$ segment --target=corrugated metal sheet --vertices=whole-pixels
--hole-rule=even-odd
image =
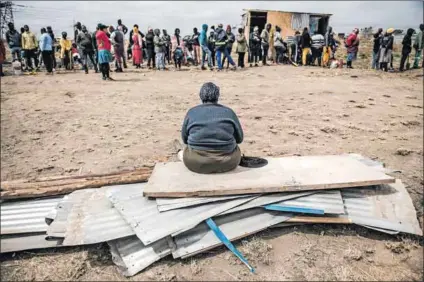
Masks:
[[[79,245],[99,243],[129,236],[134,234],[133,230],[121,216],[119,212],[114,208],[112,204],[108,199],[105,194],[109,189],[117,189],[115,188],[104,187],[99,189],[93,189],[90,191],[85,191],[85,197],[79,200],[80,202],[73,204],[66,221],[66,228],[63,245]],[[76,191],[76,192],[83,193],[83,192]]]
[[[158,207],[158,210],[162,212],[171,210],[176,209],[199,205],[209,203],[222,201],[245,197],[254,196],[255,195],[236,195],[232,196],[228,196],[206,197],[198,197],[176,198],[156,198],[156,202]]]
[[[211,203],[199,206],[168,211],[162,213],[158,211],[156,201],[148,199],[138,192],[134,193],[126,189],[122,189],[117,193],[110,193],[109,198],[121,214],[134,230],[138,238],[146,245],[150,244],[168,236],[195,226],[206,219],[216,215],[253,199],[255,197],[247,197],[228,201],[221,203]],[[138,184],[141,190],[145,184]]]
[[[46,236],[45,232],[38,232],[36,233],[23,234],[1,235],[0,239],[1,245],[1,253],[13,252],[25,250],[40,249],[56,247],[60,247],[62,240],[46,240]]]
[[[314,191],[316,192],[292,192],[280,193],[261,195],[261,196],[246,203],[233,208],[221,213],[221,215],[223,215],[248,209],[258,207],[265,205],[283,201],[292,199],[309,195],[313,194],[318,192]]]
[[[148,246],[144,245],[137,236],[130,236],[130,237],[114,240],[108,242],[112,256],[113,262],[117,265],[120,272],[126,276],[133,276],[155,262],[168,255],[171,254],[171,249],[168,241],[172,239],[170,237],[162,239]]]
[[[341,194],[339,190],[330,190],[328,191],[320,192],[315,194],[297,198],[296,199],[286,200],[272,204],[278,206],[290,207],[307,208],[323,210],[327,214],[345,214],[343,200]]]
[[[289,219],[291,215],[278,212],[267,211],[261,208],[256,208],[214,218],[215,222],[228,239],[232,241],[239,239],[258,232],[267,228],[270,226],[283,222]],[[192,229],[174,237],[176,248],[172,253],[174,258],[180,257],[185,258],[211,249],[218,246],[222,245],[222,243],[208,227],[204,222]]]
[[[346,212],[348,217],[353,223],[361,225],[407,233],[422,235],[422,231],[419,226],[414,206],[410,197],[404,186],[400,180],[396,180],[396,184],[384,185],[380,185],[373,188],[349,189],[342,191],[342,196]]]
[[[309,14],[301,13],[294,13],[296,14],[292,14],[292,23],[291,21],[292,26],[291,26],[293,30],[303,30],[304,27],[309,27],[310,20],[310,16]]]
[[[1,234],[13,234],[37,232],[46,231],[48,226],[45,221],[45,217],[60,201],[64,197],[56,197],[52,198],[37,200],[31,200],[2,203],[1,206],[1,229],[0,227]]]

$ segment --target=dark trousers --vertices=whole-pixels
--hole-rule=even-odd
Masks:
[[[314,65],[315,63],[316,58],[318,61],[318,66],[321,66],[322,50],[322,49],[317,48],[313,48],[311,49],[312,53],[312,62],[310,62]]]
[[[224,56],[222,60],[222,66],[224,66],[224,64],[227,58],[227,56]],[[231,55],[232,48],[228,47],[226,47],[227,50],[230,55]],[[227,68],[229,68],[229,61],[227,61]]]
[[[33,69],[32,64],[32,59],[34,59],[35,67],[36,68],[38,68],[39,63],[38,56],[36,54],[37,49],[28,49],[30,50],[25,50],[25,56],[26,60],[27,68],[32,69]]]
[[[56,56],[55,58],[55,53],[53,50],[51,53],[51,56],[53,68],[56,68],[57,67]]]
[[[211,49],[211,54],[212,64],[215,68],[215,66],[216,62],[215,64],[216,57],[215,59],[216,53],[214,49],[212,51]]]
[[[407,59],[409,55],[409,53],[403,53],[401,58],[400,67],[400,71],[403,71],[404,70],[404,66]]]
[[[171,58],[170,52],[170,48],[169,46],[165,46],[165,60],[169,61],[168,62],[169,65],[170,63],[170,56]]]
[[[262,48],[263,46],[263,50],[262,63],[265,65],[267,61],[268,52],[269,48],[269,45],[263,45]]]
[[[100,64],[100,68],[102,75],[103,78],[109,78],[110,72],[110,67],[109,63],[102,63],[104,64]]]
[[[277,47],[273,47],[275,48],[276,58],[276,63],[278,64],[282,63],[283,58],[284,54],[284,52],[283,47],[279,46],[275,46]]]
[[[251,49],[250,52],[250,61],[249,61],[251,65],[254,61],[255,64],[257,64],[260,53],[260,49],[259,48],[257,49]]]
[[[156,65],[155,64],[155,56],[154,49],[147,49],[147,55],[148,59],[147,66],[149,67],[151,66],[151,62],[152,62],[152,66],[154,69]]]
[[[42,58],[45,66],[48,73],[52,73],[53,69],[52,55],[52,51],[42,51]]]
[[[94,68],[97,73],[98,69],[97,64],[95,58],[94,60],[95,52],[92,50],[83,50],[82,52],[84,64],[85,71],[88,72],[88,58],[89,58],[94,67]]]
[[[244,68],[245,67],[244,62],[245,52],[238,52],[238,67]]]
[[[179,67],[177,68],[181,69],[182,59],[177,59],[176,55],[174,53],[173,59],[175,64],[175,68]]]

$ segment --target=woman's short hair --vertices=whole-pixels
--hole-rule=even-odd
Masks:
[[[218,102],[219,97],[220,93],[220,90],[218,86],[211,82],[204,83],[200,90],[200,95],[199,95],[202,102],[205,103],[209,102],[214,103]]]

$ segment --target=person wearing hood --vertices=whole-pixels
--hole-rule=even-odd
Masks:
[[[163,39],[160,35],[160,31],[159,29],[155,29],[154,32],[154,49],[156,62],[157,70],[165,70],[164,58],[165,54],[165,43]]]
[[[191,39],[192,41],[192,45],[194,53],[194,59],[195,65],[198,65],[200,62],[200,45],[199,40],[200,32],[199,34],[197,27],[193,28],[193,34]]]
[[[250,67],[252,67],[252,63],[254,63],[256,68],[258,66],[258,62],[259,54],[261,51],[261,39],[259,35],[259,29],[256,25],[253,30],[253,33],[250,34],[249,39],[250,54],[250,58],[249,63],[250,61]]]
[[[215,67],[216,66],[215,61],[215,33],[212,29],[208,38],[208,49],[210,50],[211,54],[211,58],[213,67]]]
[[[247,44],[247,40],[245,36],[243,28],[239,27],[241,28],[238,28],[238,33],[236,37],[237,42],[237,46],[236,51],[238,55],[238,67],[243,68],[245,67],[244,62],[245,53],[247,52],[247,48],[248,48]]]
[[[132,36],[131,40],[132,42],[132,55],[133,63],[136,67],[136,69],[140,69],[143,62],[142,43],[142,37],[138,29],[138,25],[135,24],[132,31],[130,33]]]
[[[37,53],[38,45],[38,41],[34,33],[32,33],[29,29],[28,25],[24,25],[24,32],[21,37],[22,42],[21,44],[25,54],[26,58],[26,64],[27,68],[32,71],[33,70],[32,65],[32,59],[34,59],[35,68],[38,69],[38,65],[39,63]]]
[[[330,26],[328,26],[324,38],[324,42],[322,60],[322,66],[325,67],[329,67],[329,63],[332,53],[332,48],[334,44],[334,41],[332,27]]]
[[[267,65],[268,49],[269,51],[270,41],[270,34],[271,26],[272,26],[269,22],[262,31],[261,34],[261,42],[263,51],[262,60],[262,65]]]
[[[378,64],[379,53],[381,40],[383,36],[383,29],[381,28],[379,28],[377,32],[374,34],[373,35],[373,41],[374,41],[373,45],[372,64],[372,69],[379,69],[379,62]]]
[[[226,31],[227,37],[227,41],[226,48],[229,54],[231,55],[233,45],[235,41],[235,36],[231,31],[231,26],[229,25],[227,25]],[[226,60],[226,56],[224,56],[222,63],[223,67],[224,65]],[[229,62],[227,62],[227,70],[229,67]]]
[[[383,71],[387,72],[389,67],[392,60],[392,55],[394,39],[393,35],[392,35],[394,31],[394,28],[388,28],[386,32],[381,41],[380,46],[380,52],[379,57],[380,69],[385,70]]]
[[[119,29],[115,29],[113,26],[109,26],[109,31],[111,31],[110,38],[114,51],[115,61],[115,65],[116,67],[115,72],[123,72],[122,66],[126,67],[125,54],[125,49],[124,44],[125,46],[124,34]]]
[[[67,32],[62,32],[62,38],[61,38],[59,43],[61,48],[60,51],[60,57],[62,61],[62,66],[64,66],[66,70],[70,70],[72,66],[71,57],[72,44],[71,40],[67,39]]]
[[[419,29],[419,31],[415,39],[414,45],[413,46],[415,50],[415,56],[413,68],[418,68],[419,61],[421,60],[421,57],[424,46],[424,24],[420,24]],[[424,67],[424,62],[423,60],[423,66],[421,67]]]
[[[359,42],[359,38],[358,33],[359,35],[359,29],[355,28],[346,40],[345,44],[347,49],[347,68],[349,68],[353,69],[352,64],[353,61],[356,60],[358,51]]]
[[[111,43],[109,38],[106,33],[108,28],[106,25],[99,23],[98,26],[98,30],[96,33],[96,37],[98,48],[98,60],[101,72],[102,72],[102,79],[105,80],[113,80],[110,76],[110,63],[112,60],[112,56],[110,51],[111,49]]]
[[[228,58],[229,62],[233,67],[234,71],[236,68],[235,64],[229,52],[228,51],[227,45],[229,41],[228,38],[227,32],[223,30],[223,25],[219,24],[217,29],[215,30],[216,34],[216,40],[215,44],[216,52],[216,58],[218,66],[218,71],[222,71],[223,67],[221,59],[221,54],[224,53],[224,56]]]
[[[169,34],[168,34],[166,29],[163,29],[162,31],[163,33],[162,38],[165,43],[165,55],[164,60],[165,58],[168,62],[168,64],[170,64],[170,60],[171,54],[170,55],[171,45],[171,38]]]
[[[213,70],[212,63],[211,52],[208,46],[208,39],[207,34],[208,26],[207,24],[203,24],[202,26],[202,30],[198,38],[200,46],[202,50],[202,56],[201,69],[203,70],[207,69],[204,66],[206,58],[207,55],[208,66],[210,70]]]
[[[410,27],[407,31],[407,33],[404,37],[402,41],[402,46],[403,44],[402,51],[402,55],[400,63],[400,67],[399,69],[400,71],[404,71],[404,66],[407,59],[412,50],[412,36],[415,32],[415,30],[411,28]],[[408,63],[407,66],[409,63],[408,61]]]
[[[175,66],[176,69],[181,70],[181,66],[184,61],[184,48],[185,50],[184,42],[180,34],[180,29],[176,27],[174,34],[171,39],[171,43],[173,58]]]
[[[305,27],[302,34],[301,41],[300,45],[302,49],[302,65],[305,66],[308,64],[308,55],[309,57],[312,42],[311,37],[310,35],[307,27]]]
[[[218,103],[220,92],[220,88],[212,82],[207,82],[201,87],[199,95],[202,103],[188,110],[183,122],[181,132],[181,138],[185,145],[177,154],[179,159],[183,161],[184,165],[191,171],[202,174],[221,173],[233,170],[239,165],[241,158],[241,152],[239,146],[243,141],[243,130],[239,120],[235,112],[230,108]]]
[[[155,67],[155,61],[154,42],[154,38],[155,36],[151,27],[149,27],[145,38],[147,55],[147,65],[150,70],[151,66],[151,62],[152,64],[153,70]]]
[[[116,28],[117,30],[121,31],[124,35],[128,32],[128,28],[123,24],[121,19],[118,19],[117,24],[118,24]]]
[[[91,33],[89,33],[86,27],[87,26],[82,26],[82,32],[78,34],[77,39],[77,44],[81,50],[82,52],[84,64],[85,73],[88,74],[88,57],[93,64],[96,74],[98,70],[97,64],[94,58],[95,53],[95,49],[93,45],[93,39]]]

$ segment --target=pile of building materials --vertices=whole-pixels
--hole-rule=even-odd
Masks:
[[[267,166],[260,168],[238,168],[231,172],[212,175],[200,175],[188,171],[182,163],[158,163],[147,183],[124,184],[91,189],[81,189],[59,198],[3,203],[1,207],[1,248],[2,252],[62,246],[86,245],[104,242],[109,244],[114,262],[125,276],[132,276],[164,257],[171,255],[175,259],[193,256],[224,244],[253,271],[252,268],[231,242],[268,228],[298,223],[318,223],[355,224],[389,234],[406,233],[422,235],[411,199],[401,181],[387,175],[388,170],[379,163],[357,155],[269,158]],[[25,236],[38,236],[48,240],[27,241]],[[13,240],[3,237],[9,234],[20,235]]]

